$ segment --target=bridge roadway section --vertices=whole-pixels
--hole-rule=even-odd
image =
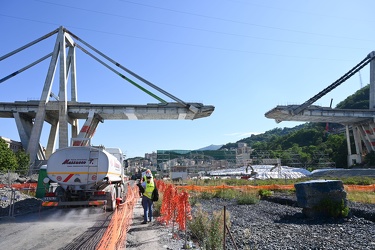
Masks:
[[[359,124],[373,122],[375,115],[375,110],[365,109],[335,109],[327,107],[315,106],[310,106],[302,111],[302,112],[296,115],[292,112],[300,105],[291,105],[285,106],[279,105],[264,114],[266,118],[275,119],[276,122],[287,121],[312,122],[322,122],[337,123],[345,125]]]
[[[191,111],[185,106],[179,103],[167,103],[140,105],[107,104],[93,104],[86,102],[75,102],[67,101],[67,111],[69,119],[87,119],[90,111],[92,111],[104,120],[145,120],[182,119],[191,120],[210,116],[214,110],[214,106],[208,105],[204,105],[200,103],[186,103],[200,110],[196,113]],[[0,102],[0,118],[15,118],[16,113],[27,119],[34,119],[37,113],[40,101],[19,101],[12,103]],[[46,105],[46,121],[52,124],[56,123],[59,119],[59,105],[58,101],[49,101]]]
[[[210,116],[214,110],[214,106],[206,105],[199,103],[172,103],[174,102],[165,103],[141,105],[105,104],[93,104],[86,102],[79,102],[67,101],[67,120],[73,127],[77,127],[77,121],[81,119],[87,119],[94,114],[97,119],[102,122],[105,120],[169,120],[173,119],[186,120],[193,120]],[[23,147],[27,149],[31,143],[32,132],[41,102],[39,101],[18,101],[13,103],[0,103],[0,118],[14,118],[15,120]],[[45,154],[40,143],[37,150],[38,160],[48,159],[49,155],[54,152],[54,145],[60,121],[60,105],[59,101],[50,101],[44,104],[45,110],[44,121],[52,125]]]
[[[362,61],[337,80],[301,105],[276,106],[276,107],[265,113],[265,117],[272,119],[279,123],[283,121],[315,122],[336,123],[344,125],[346,130],[347,147],[348,151],[348,167],[362,162],[364,157],[367,153],[375,151],[375,59],[375,52],[373,51],[366,56]],[[369,109],[334,109],[330,107],[324,107],[311,105],[317,100],[329,92],[337,87],[368,64],[370,64]],[[349,129],[351,130],[354,140],[355,151],[353,154],[350,140]]]

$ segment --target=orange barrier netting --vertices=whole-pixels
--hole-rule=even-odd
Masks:
[[[163,199],[160,211],[161,216],[157,219],[161,222],[165,222],[167,224],[174,219],[175,214],[174,205],[173,201],[175,196],[177,195],[177,189],[171,184],[166,184],[163,182],[157,181],[157,185],[159,190],[163,195]]]
[[[373,185],[344,185],[345,190],[348,191],[358,191],[371,192],[375,192],[375,184],[371,184]]]
[[[275,185],[269,185],[255,186],[251,185],[235,186],[224,185],[216,186],[198,186],[194,185],[184,186],[175,186],[179,190],[189,191],[204,192],[214,192],[223,189],[249,190],[259,189],[268,190],[287,190],[294,189],[294,184],[288,185],[279,185],[273,184]],[[370,185],[343,185],[347,191],[375,191],[375,184]],[[26,189],[35,191],[37,187],[37,183],[18,183],[14,184],[11,184],[11,187],[18,190]],[[158,187],[163,193],[163,182],[159,180],[155,182],[160,183]],[[6,184],[0,184],[0,188],[3,188],[9,186]]]
[[[183,192],[176,196],[174,202],[177,205],[176,210],[177,208],[177,213],[176,222],[178,223],[180,231],[181,230],[185,230],[186,226],[186,221],[192,219],[191,210],[191,206],[190,206],[188,198],[189,196],[187,192]]]
[[[125,249],[126,245],[126,237],[131,225],[133,217],[133,213],[134,207],[139,197],[138,187],[134,185],[132,187],[128,184],[127,194],[125,202],[119,205],[113,214],[110,222],[101,240],[97,245],[96,250],[111,249]]]
[[[160,212],[161,216],[157,220],[164,223],[168,224],[173,221],[179,225],[179,230],[184,230],[186,227],[186,223],[187,219],[191,220],[191,207],[188,200],[189,196],[188,192],[183,191],[179,193],[175,185],[170,184],[166,184],[161,181],[157,181],[157,186],[159,190],[163,195],[162,205]]]
[[[14,184],[11,184],[11,187],[15,189],[21,190],[22,189],[34,190],[35,191],[37,187],[37,183],[18,183]],[[3,188],[9,186],[6,184],[0,184],[0,188]]]
[[[214,186],[197,186],[193,185],[187,186],[178,186],[177,189],[182,190],[188,191],[203,192],[214,192],[225,189],[232,189],[245,191],[246,190],[257,190],[261,189],[266,190],[289,190],[294,189],[294,185],[293,184],[289,185],[280,185],[272,184],[274,185],[269,185],[255,186],[251,185],[233,186],[226,185]]]

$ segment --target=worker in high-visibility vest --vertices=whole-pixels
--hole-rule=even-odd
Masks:
[[[144,189],[144,192],[142,198],[142,204],[144,211],[144,221],[141,223],[143,224],[147,224],[148,222],[152,222],[153,205],[152,196],[153,190],[154,192],[155,185],[154,181],[152,177],[151,170],[148,174],[147,172],[145,176],[146,177],[146,181],[145,181],[141,184]]]

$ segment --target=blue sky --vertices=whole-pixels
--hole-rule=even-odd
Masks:
[[[0,1],[0,57],[62,26],[124,66],[185,102],[200,102],[206,105],[215,105],[215,111],[210,117],[196,120],[149,120],[145,121],[109,120],[99,124],[91,144],[112,147],[120,147],[128,157],[142,156],[157,150],[187,149],[192,150],[211,145],[227,144],[277,127],[293,127],[301,123],[283,122],[279,124],[263,115],[277,105],[301,104],[325,88],[357,64],[374,49],[375,37],[373,30],[375,1],[330,1],[224,0],[159,1],[143,0],[75,1],[29,0]],[[77,49],[77,71],[78,101],[107,104],[144,104],[157,102]],[[40,98],[49,62],[48,60],[0,84],[0,102],[23,101]],[[56,35],[43,42],[0,62],[0,79],[6,76],[53,51]],[[328,107],[332,97],[334,106],[369,82],[369,70],[367,65],[361,72],[361,77],[357,74],[314,104]],[[0,135],[19,141],[15,120],[2,118],[0,122]],[[48,125],[44,125],[41,143],[46,146]],[[55,83],[53,89],[59,85]]]

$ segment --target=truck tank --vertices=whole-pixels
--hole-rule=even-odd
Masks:
[[[97,186],[104,182],[111,183],[121,182],[123,173],[122,163],[113,155],[103,149],[87,146],[75,146],[61,149],[58,150],[49,157],[47,164],[47,176],[54,182],[58,183],[61,187],[65,189],[69,186],[70,189],[79,190],[86,190],[96,185]]]

